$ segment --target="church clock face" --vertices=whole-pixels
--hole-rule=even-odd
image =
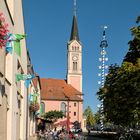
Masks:
[[[79,60],[78,59],[78,56],[74,56],[71,58],[75,61]]]

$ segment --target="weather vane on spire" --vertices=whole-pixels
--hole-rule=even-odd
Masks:
[[[76,0],[74,0],[74,13],[76,16]]]
[[[103,32],[103,40],[107,39],[105,37],[105,31],[108,27],[107,26],[103,26],[104,31]]]
[[[100,45],[101,48],[106,47],[108,46],[106,38],[106,32],[104,31],[108,28],[105,24],[105,26],[101,26],[103,29],[103,38]]]

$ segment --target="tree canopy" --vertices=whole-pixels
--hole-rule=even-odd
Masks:
[[[84,116],[86,116],[86,121],[88,126],[93,126],[95,123],[95,121],[93,113],[91,108],[90,107],[89,105],[85,110],[84,112]]]
[[[55,111],[50,111],[45,113],[44,117],[47,121],[54,122],[58,120],[59,118],[63,118],[64,116],[63,112],[62,111],[58,111],[54,110]]]

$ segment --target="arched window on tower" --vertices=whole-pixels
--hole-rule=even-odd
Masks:
[[[65,116],[66,114],[66,103],[62,102],[61,105],[61,110]]]
[[[45,103],[43,102],[41,102],[41,114],[44,114],[45,112]]]
[[[77,51],[79,51],[79,45],[77,48]]]
[[[73,70],[76,71],[77,71],[77,62],[73,62]]]
[[[72,50],[74,50],[74,46],[72,46]]]

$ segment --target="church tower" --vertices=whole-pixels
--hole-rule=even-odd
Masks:
[[[79,91],[82,92],[82,46],[79,38],[78,29],[77,21],[76,16],[76,0],[74,2],[74,12],[72,26],[70,39],[67,46],[67,52],[68,50],[67,59],[67,83],[70,84]]]

